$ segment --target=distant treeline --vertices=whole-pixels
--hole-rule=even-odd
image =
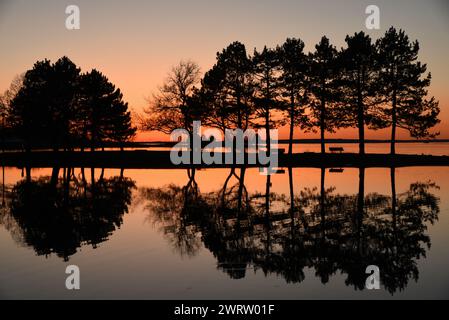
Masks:
[[[293,141],[294,127],[306,131],[320,131],[321,152],[325,152],[325,132],[332,133],[341,128],[356,127],[359,133],[360,154],[365,154],[365,126],[372,130],[391,128],[391,153],[395,153],[396,129],[401,128],[407,130],[413,138],[433,138],[439,134],[429,131],[438,123],[439,107],[435,98],[428,96],[428,88],[432,78],[425,65],[418,61],[419,41],[411,42],[404,31],[391,27],[384,36],[374,42],[363,31],[346,37],[346,47],[337,50],[324,35],[312,53],[304,53],[304,41],[290,37],[283,44],[273,48],[264,47],[262,51],[255,51],[249,56],[243,43],[234,42],[217,54],[216,64],[201,78],[198,65],[190,60],[182,61],[169,72],[167,79],[150,101],[149,107],[139,120],[143,129],[160,131],[168,133],[177,128],[183,128],[192,132],[192,120],[201,120],[202,124],[222,130],[231,129],[263,128],[268,129],[290,125],[289,141]],[[288,151],[292,153],[292,142]]]

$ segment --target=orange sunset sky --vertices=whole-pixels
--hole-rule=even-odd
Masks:
[[[414,0],[381,1],[337,0],[321,0],[307,1],[271,0],[183,1],[179,0],[151,1],[62,0],[16,1],[0,0],[0,92],[6,90],[14,76],[30,69],[35,61],[47,58],[54,61],[65,54],[84,71],[95,68],[101,71],[122,90],[125,99],[133,110],[139,112],[147,105],[146,98],[152,94],[162,82],[171,66],[183,59],[191,59],[199,64],[204,73],[214,64],[216,53],[233,41],[238,40],[245,44],[249,54],[256,48],[281,44],[288,37],[300,37],[306,44],[306,51],[311,51],[322,35],[327,35],[338,49],[344,45],[344,36],[362,30],[368,33],[375,39],[382,35],[391,25],[405,30],[412,40],[418,39],[421,45],[420,60],[427,63],[433,78],[430,93],[440,101],[441,113],[441,123],[435,130],[441,132],[440,138],[449,138],[449,92],[448,88],[449,66],[449,1],[441,0],[418,1]],[[381,30],[367,30],[365,26],[365,8],[372,3],[380,7]],[[65,26],[66,15],[65,8],[69,5],[76,5],[80,7],[81,30],[67,30]],[[357,138],[356,130],[342,130],[328,138]],[[137,140],[169,139],[158,132],[138,135]],[[389,130],[368,131],[367,138],[389,138]],[[295,132],[295,138],[313,138],[317,135]],[[280,130],[280,138],[286,138],[287,130]],[[399,138],[408,138],[407,132],[399,132]]]

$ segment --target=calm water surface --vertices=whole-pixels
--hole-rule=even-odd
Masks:
[[[5,168],[5,186],[2,190],[3,202],[0,215],[0,298],[69,299],[135,298],[140,299],[311,299],[449,298],[449,168],[444,167],[347,169],[340,172],[317,169],[296,169],[272,176],[269,180],[255,169],[237,170],[233,175],[228,168],[196,171],[193,179],[189,179],[187,170],[127,170],[121,175],[119,170],[83,169],[77,168],[69,175],[68,170],[32,169],[30,178],[19,168]],[[81,273],[81,291],[65,290],[65,267],[71,264],[79,266]],[[371,264],[380,266],[381,290],[365,290],[365,267]],[[447,154],[447,146],[428,144],[433,154]]]

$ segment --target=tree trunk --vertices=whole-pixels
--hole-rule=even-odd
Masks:
[[[95,199],[96,190],[95,179],[95,168],[91,168],[91,195],[92,199]]]
[[[396,93],[394,90],[393,94],[392,107],[392,124],[391,143],[391,155],[395,155],[396,152],[395,147],[396,134],[397,120],[397,113],[396,98]]]
[[[26,173],[26,182],[29,183],[31,182],[31,168],[28,164],[25,169]]]
[[[242,206],[242,200],[244,185],[244,181],[246,168],[244,167],[243,166],[240,170],[239,186],[238,193],[238,209],[239,217],[240,219],[240,214]]]
[[[289,183],[290,201],[290,211],[291,215],[292,223],[294,223],[294,210],[295,212],[294,203],[294,196],[293,177],[293,171],[292,167],[290,167],[288,168],[289,178]]]
[[[270,118],[270,114],[269,107],[267,107],[265,119],[266,123],[265,125],[266,133],[266,140],[267,156],[270,157],[271,155],[271,147],[270,128],[270,123],[269,125]]]
[[[292,95],[290,99],[291,99],[290,112],[290,122],[289,141],[289,149],[288,153],[290,157],[292,154],[293,143],[294,127],[294,96]]]
[[[85,182],[86,182],[85,174],[85,170],[84,167],[81,167],[81,171],[82,181]]]
[[[240,95],[241,94],[237,93],[237,127],[240,129],[242,129],[242,122],[241,105],[241,100]]]
[[[326,101],[324,95],[324,91],[326,86],[325,83],[325,78],[321,77],[321,96],[320,117],[320,135],[321,149],[321,153],[324,154],[326,153],[325,146],[325,133],[326,125],[325,127],[326,117]]]
[[[361,247],[362,229],[364,213],[364,209],[365,181],[365,168],[361,167],[360,169],[359,167],[359,188],[357,202],[357,214],[356,219],[358,252],[360,253]]]
[[[364,190],[365,172],[365,168],[361,167],[360,169],[359,167],[359,183],[358,202],[358,213],[362,215],[363,217],[364,203]]]
[[[70,189],[71,170],[71,168],[67,168],[67,173],[64,180],[64,190],[63,195],[64,193],[64,197],[63,201],[65,206],[67,207],[69,203]]]
[[[321,167],[320,191],[320,208],[321,222],[321,226],[322,238],[324,241],[325,237],[325,175],[326,169]]]
[[[267,226],[269,225],[270,207],[270,197],[271,179],[271,175],[267,175],[266,184],[265,204],[265,210]]]
[[[364,108],[360,78],[358,81],[358,97],[357,101],[358,105],[358,119],[359,139],[359,154],[364,156],[365,152],[365,145],[364,118]]]
[[[397,247],[397,220],[397,216],[396,212],[397,208],[397,200],[396,189],[395,180],[396,182],[395,175],[395,169],[396,168],[392,167],[390,172],[391,180],[392,201],[392,219],[394,236],[395,244],[395,250]]]
[[[325,106],[325,102],[323,99],[321,103],[320,118],[320,135],[321,149],[321,153],[324,154],[326,153],[325,146],[325,113],[326,111]]]
[[[267,87],[266,92],[266,100],[268,104],[269,105],[266,105],[265,123],[266,129],[266,134],[267,152],[267,156],[270,157],[271,155],[271,148],[270,127],[270,101],[271,97],[270,90],[269,72],[267,70],[266,77],[266,83]]]
[[[95,182],[95,168],[91,168],[91,181],[92,187],[94,186]]]
[[[59,173],[60,169],[59,167],[55,167],[53,168],[52,169],[52,173],[51,177],[50,184],[52,188],[56,188],[58,181]]]
[[[235,169],[235,167],[232,167],[230,172],[226,179],[225,180],[222,190],[221,203],[222,206],[226,205],[225,204],[225,197],[228,183],[234,173]]]

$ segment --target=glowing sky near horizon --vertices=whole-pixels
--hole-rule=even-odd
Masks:
[[[225,1],[203,0],[184,1],[180,0],[147,1],[65,0],[16,1],[0,0],[0,92],[6,90],[14,76],[32,67],[34,62],[47,58],[54,61],[65,54],[85,71],[95,68],[101,71],[122,90],[131,108],[139,112],[147,105],[146,99],[163,80],[170,67],[183,59],[192,59],[200,65],[204,73],[215,63],[215,55],[230,43],[237,40],[245,44],[249,53],[255,48],[280,44],[288,37],[300,37],[306,44],[306,51],[310,51],[323,35],[327,35],[338,48],[344,46],[344,35],[363,30],[375,38],[381,36],[390,25],[405,29],[411,39],[418,39],[421,45],[420,60],[428,64],[428,70],[432,72],[433,80],[430,91],[440,102],[442,122],[437,129],[441,134],[440,138],[449,138],[449,92],[448,87],[449,65],[449,2],[444,0],[417,1],[413,0],[379,1],[339,0],[292,1],[284,0],[230,0]],[[365,8],[371,4],[379,5],[381,12],[381,30],[365,30]],[[81,29],[69,31],[65,27],[65,7],[73,4],[78,5],[81,13]],[[332,136],[339,138],[357,138],[356,130],[343,130]],[[388,138],[389,130],[368,133],[367,138]],[[401,132],[399,138],[408,138],[407,134]],[[301,132],[301,137],[316,137],[312,134],[305,135]],[[153,134],[148,138],[157,138],[162,136]],[[286,131],[281,131],[282,138]]]

